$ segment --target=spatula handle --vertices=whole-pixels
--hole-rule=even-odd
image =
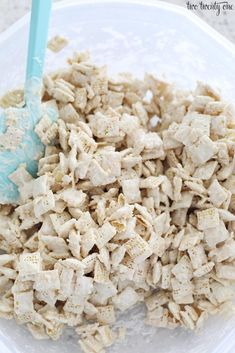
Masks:
[[[26,73],[26,87],[28,81],[33,78],[38,78],[36,79],[42,80],[43,69],[48,33],[49,22],[51,10],[52,0],[32,0],[32,5],[30,27],[30,32],[28,48],[27,70]]]

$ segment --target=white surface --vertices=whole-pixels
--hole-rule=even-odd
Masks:
[[[224,96],[235,97],[235,51],[234,46],[227,41],[186,11],[154,1],[144,1],[149,6],[139,4],[133,5],[126,1],[112,4],[107,2],[98,4],[96,0],[91,6],[89,0],[84,0],[84,4],[80,6],[66,1],[66,5],[59,4],[58,8],[54,10],[50,35],[61,33],[71,39],[70,45],[58,55],[48,52],[47,61],[47,68],[56,68],[60,63],[64,65],[66,56],[74,48],[79,50],[90,49],[94,59],[99,62],[108,64],[111,72],[129,70],[141,76],[146,71],[154,72],[160,75],[165,74],[168,78],[188,87],[194,86],[197,79],[205,80],[216,83],[223,88]],[[121,344],[109,350],[110,353],[208,353],[228,353],[230,349],[235,349],[235,318],[227,321],[217,317],[210,319],[204,330],[196,334],[179,330],[171,331],[144,327],[139,310],[134,310],[125,322],[128,328],[128,340]],[[1,78],[0,93],[6,89],[15,86],[23,81],[26,49],[27,25],[27,19],[24,19],[0,37],[0,74]],[[68,333],[63,341],[56,342],[48,341],[35,341],[25,329],[17,326],[13,321],[0,320],[0,353],[37,353],[45,350],[48,353],[73,353],[78,352],[76,341]]]
[[[199,10],[192,11],[196,14],[234,43],[235,43],[235,4],[234,0],[229,0],[229,3],[234,4],[234,9],[231,11],[224,11],[222,10],[220,15],[216,17],[216,11],[207,10],[209,11],[197,9]],[[27,13],[30,8],[31,0],[0,0],[0,32],[7,28],[18,19]],[[187,0],[163,0],[172,3],[186,8],[186,4]],[[190,0],[191,4],[192,3],[198,4],[200,0]],[[209,3],[213,1],[208,0],[204,0],[204,3]],[[53,0],[54,2],[61,0]]]

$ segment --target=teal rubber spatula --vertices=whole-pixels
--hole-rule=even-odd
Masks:
[[[27,171],[35,177],[37,172],[38,159],[44,154],[44,147],[34,130],[36,124],[42,117],[45,113],[53,121],[57,119],[57,112],[53,109],[47,109],[47,111],[42,107],[41,100],[41,95],[43,67],[47,42],[48,30],[52,0],[32,0],[32,5],[27,65],[25,87],[25,106],[22,108],[7,108],[0,116],[0,204],[17,203],[19,197],[19,193],[17,187],[8,177],[22,164],[26,165]]]

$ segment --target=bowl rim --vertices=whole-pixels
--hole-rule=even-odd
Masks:
[[[181,15],[189,20],[196,25],[214,40],[227,50],[235,57],[235,45],[228,39],[223,35],[213,28],[198,16],[191,11],[182,6],[165,2],[158,0],[64,0],[53,4],[53,11],[60,10],[72,6],[91,6],[95,5],[102,6],[123,5],[121,6],[140,5],[146,7],[152,7],[166,10]],[[29,24],[30,13],[28,13],[18,20],[0,34],[0,44],[1,44],[12,36],[16,32],[25,25]]]

